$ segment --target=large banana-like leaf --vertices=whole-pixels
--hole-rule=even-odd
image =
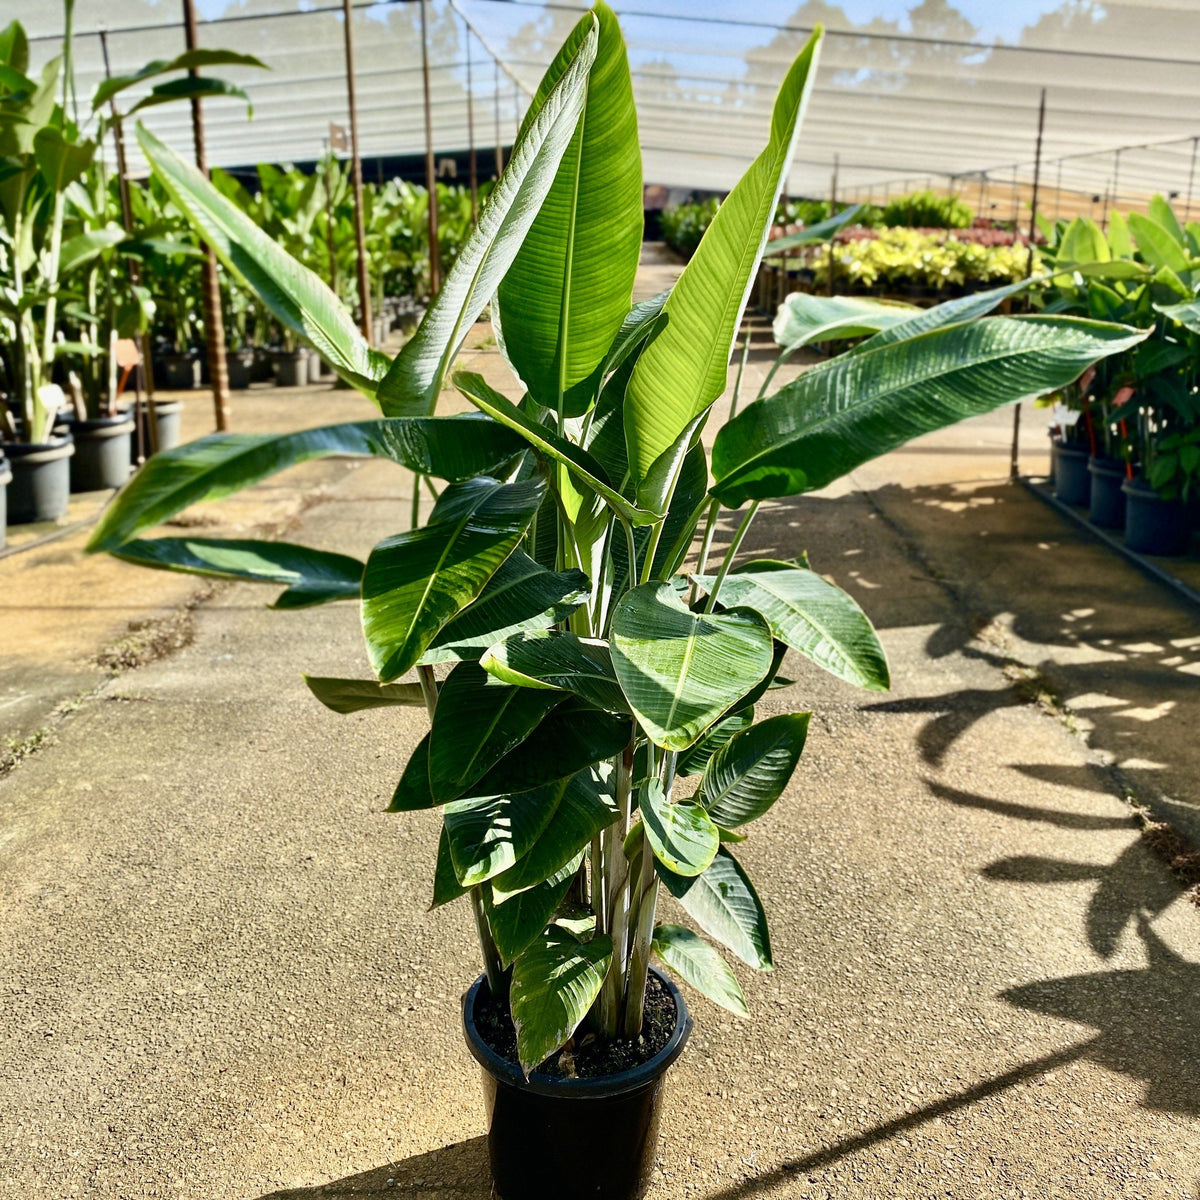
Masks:
[[[659,457],[726,389],[729,355],[773,221],[779,196],[791,162],[796,135],[815,76],[816,58],[822,34],[819,26],[788,72],[775,103],[768,145],[724,201],[664,306],[668,324],[641,354],[625,395],[624,422],[630,469],[635,482],[639,484]]]
[[[387,539],[375,547],[368,559],[362,582],[362,622],[371,664],[384,682],[397,678],[418,662],[440,629],[475,598],[522,538],[541,500],[545,485],[534,479],[507,484],[483,476],[444,489],[425,527]]]
[[[1177,273],[1187,272],[1189,266],[1189,257],[1181,241],[1176,239],[1168,229],[1151,217],[1131,211],[1127,220],[1138,250],[1144,260],[1154,268],[1167,268]]]
[[[487,583],[479,597],[448,622],[437,634],[421,661],[428,664],[457,659],[478,659],[488,647],[514,634],[531,630],[545,629],[564,619],[589,598],[590,586],[587,576],[575,569],[555,573],[542,567],[519,548],[509,556]]]
[[[597,707],[614,712],[630,711],[614,672],[608,643],[598,639],[583,639],[570,632],[555,630],[516,634],[490,647],[480,660],[480,665],[495,678],[518,687],[562,689],[574,692]]]
[[[465,886],[472,886],[483,882],[504,871],[520,859],[535,843],[552,818],[569,781],[559,780],[552,784],[524,793],[461,799],[446,805],[443,812],[452,860],[460,883]]]
[[[465,244],[412,339],[404,346],[379,386],[377,396],[384,413],[395,416],[425,415],[433,411],[443,381],[469,329],[491,298],[515,258],[555,180],[561,160],[571,145],[587,95],[588,76],[597,52],[598,23],[590,13],[581,21],[582,35],[575,38],[572,59],[523,125],[507,166],[480,213],[478,224]]]
[[[718,722],[698,741],[686,751],[679,755],[677,761],[677,774],[682,777],[703,773],[714,754],[735,735],[753,724],[754,710],[752,705],[737,710]]]
[[[597,936],[582,944],[565,931],[553,928],[537,940],[515,961],[510,994],[512,1015],[517,1034],[518,1059],[526,1074],[566,1043],[587,1014],[599,993],[610,964],[612,953],[611,940],[606,936]]]
[[[670,583],[649,583],[626,592],[615,609],[612,627],[612,659],[618,680],[640,724],[657,746],[674,751],[686,750],[714,722],[766,675],[772,660],[772,637],[764,620],[755,613],[742,609],[718,614],[694,614],[681,603]]]
[[[349,556],[290,543],[256,540],[171,537],[150,539],[136,539],[120,546],[112,552],[117,557],[142,566],[171,570],[209,577],[286,585],[287,590],[277,598],[274,608],[296,608],[358,597],[364,563]]]
[[[499,288],[499,318],[510,362],[533,396],[542,405],[570,416],[585,412],[596,395],[606,354],[628,311],[641,247],[643,197],[636,111],[623,38],[616,17],[602,0],[592,9],[599,21],[598,48],[588,83],[586,103],[577,130],[560,163],[554,183]],[[539,108],[570,64],[589,25],[582,21],[556,56],[534,99],[531,112]]]
[[[600,464],[585,450],[530,417],[505,397],[491,388],[481,376],[475,373],[456,372],[454,382],[459,391],[489,417],[520,435],[539,453],[563,465],[583,485],[604,498],[613,509],[634,525],[650,524],[661,515],[641,509],[627,500],[611,483]]]
[[[439,803],[457,798],[526,739],[561,698],[561,694],[499,684],[474,662],[462,662],[451,672],[440,692],[430,734],[428,761],[428,780],[433,797]]]
[[[805,293],[791,293],[780,306],[773,323],[773,334],[776,342],[787,351],[793,351],[813,342],[838,340],[869,335],[882,329],[909,319],[918,311],[913,306],[897,302],[887,303],[863,297],[826,297]]]
[[[568,780],[552,817],[534,843],[514,865],[491,879],[494,894],[517,892],[553,875],[590,843],[593,837],[618,818],[617,807],[601,772],[594,768],[580,772]]]
[[[390,366],[386,356],[372,350],[337,297],[317,275],[294,259],[235,204],[226,198],[194,167],[139,124],[137,133],[143,152],[170,195],[225,266],[255,291],[280,323],[312,344],[341,377],[366,394],[373,394]]]
[[[1012,318],[998,317],[941,327],[897,343],[882,342],[806,371],[774,395],[750,405],[719,431],[712,450],[713,492],[726,506],[737,507],[745,501],[795,494],[821,488],[860,465],[917,437],[1022,398],[1044,394],[1068,384],[1095,360],[1130,348],[1148,336],[1148,331],[1074,318],[1037,316]],[[877,335],[873,342],[906,327],[897,326]]]
[[[737,734],[714,754],[705,771],[701,801],[713,821],[722,828],[731,829],[759,818],[772,806],[788,783],[803,751],[811,713],[788,713],[775,716]]]
[[[470,890],[459,883],[451,856],[448,833],[443,822],[439,840],[433,885],[433,892],[430,909],[435,909],[464,895]]]
[[[505,896],[501,903],[490,886],[484,885],[485,906],[489,925],[503,964],[507,966],[517,957],[544,931],[570,886],[583,856],[578,854],[572,861],[541,883],[512,895]]]
[[[419,683],[381,684],[374,680],[365,680],[304,676],[304,681],[316,698],[329,709],[341,715],[379,707],[400,706],[422,706],[426,703],[423,689]]]
[[[662,784],[658,779],[651,779],[640,791],[639,802],[644,834],[657,859],[678,875],[693,876],[701,874],[712,863],[720,844],[718,829],[702,806],[690,800],[671,801],[666,798]]]
[[[765,914],[757,894],[745,872],[726,846],[722,846],[708,869],[699,876],[685,877],[673,873],[659,861],[654,866],[667,889],[704,931],[724,945],[750,966],[764,971],[772,968],[770,941]]]
[[[384,457],[420,473],[458,482],[488,471],[524,447],[521,439],[495,422],[472,414],[456,417],[352,422],[285,434],[214,434],[152,456],[105,511],[88,543],[87,552],[111,548],[164,521],[192,504],[227,496],[293,465],[328,456]]]
[[[718,952],[692,931],[677,925],[664,924],[656,927],[653,939],[653,950],[665,964],[681,978],[710,1000],[738,1016],[748,1016],[748,1009],[739,984],[731,969]]]
[[[754,560],[726,577],[719,596],[723,605],[747,607],[763,615],[774,637],[844,681],[871,690],[885,690],[891,685],[886,655],[868,618],[852,597],[811,570],[772,560]],[[707,590],[715,585],[715,576],[696,576],[697,582]]]

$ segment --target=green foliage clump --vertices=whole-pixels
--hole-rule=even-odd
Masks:
[[[690,202],[664,209],[660,217],[660,225],[664,239],[671,248],[686,258],[690,258],[695,251],[705,231],[720,207],[720,199],[713,197],[701,202]]]
[[[882,225],[890,227],[960,229],[970,227],[974,215],[972,209],[959,198],[951,196],[941,196],[929,190],[922,190],[890,200],[883,206],[881,215]]]

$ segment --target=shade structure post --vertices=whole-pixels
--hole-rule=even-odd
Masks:
[[[471,46],[472,33],[464,18],[466,57],[467,109],[468,134],[469,176],[473,226],[478,224],[478,171],[474,124],[472,66]]]
[[[428,0],[419,0],[421,34],[424,118],[425,138],[425,168],[428,197],[427,211],[428,215],[430,273],[430,295],[436,295],[440,289],[440,247],[438,231],[438,206],[433,141],[427,22]]]
[[[1185,222],[1190,220],[1192,203],[1193,189],[1197,157],[1197,150],[1200,143],[1200,137],[1192,137],[1192,148],[1189,171],[1187,191],[1185,206]]]
[[[1046,89],[1042,88],[1040,96],[1031,204],[1027,261],[1025,276],[1028,280],[1032,274],[1035,250],[1040,181],[1046,102]],[[1021,402],[1014,406],[1013,428],[1010,458],[1010,478],[1016,480],[1019,476],[1019,449],[1021,414]]]
[[[216,427],[219,432],[230,429],[231,414],[219,277],[215,253],[210,246],[206,246],[202,278],[203,304],[208,368],[214,403]],[[190,99],[196,167],[205,177],[209,177],[201,102],[199,96]],[[197,25],[193,0],[183,0],[186,45],[189,52],[198,49]],[[147,403],[152,443],[157,443],[153,402]],[[193,67],[188,73],[194,77],[199,73]]]
[[[338,292],[338,278],[336,252],[334,237],[334,219],[332,174],[333,158],[332,139],[325,139],[325,159],[323,175],[324,179],[326,219],[326,235],[331,289],[336,296]]]
[[[350,129],[351,169],[355,215],[356,264],[360,309],[360,328],[364,338],[372,342],[371,296],[366,254],[362,173],[359,141],[355,78],[353,30],[353,8],[351,0],[343,0],[346,77]]]

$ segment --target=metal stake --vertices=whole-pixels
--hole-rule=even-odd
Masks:
[[[352,0],[343,0],[346,72],[351,141],[351,166],[354,197],[358,292],[360,304],[360,329],[367,342],[372,341],[371,295],[366,256],[362,174],[359,150],[354,58]]]
[[[430,276],[430,296],[434,296],[440,291],[440,247],[438,233],[438,205],[433,143],[427,27],[427,0],[420,0],[425,136],[425,163],[428,198],[427,210],[428,216]]]
[[[209,373],[213,395],[217,431],[229,430],[231,415],[220,287],[216,257],[211,246],[207,246],[203,269],[203,301]],[[205,177],[209,176],[200,98],[194,96],[190,101],[196,166]],[[193,0],[183,0],[186,43],[188,51],[197,50],[197,26]],[[188,73],[195,78],[199,72],[193,67]],[[147,411],[152,414],[154,406],[150,401]]]

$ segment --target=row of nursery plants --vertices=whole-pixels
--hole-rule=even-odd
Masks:
[[[1104,361],[1049,399],[1056,403],[1052,448],[1054,486],[1061,501],[1088,508],[1091,521],[1103,528],[1123,530],[1128,547],[1147,554],[1176,555],[1186,551],[1200,522],[1200,223],[1182,223],[1168,201],[1156,195],[1146,213],[1110,214],[1106,231],[1085,218],[1046,227],[1045,270],[1052,275],[1035,295],[1044,312],[1111,320],[1147,331],[1144,342]]]
[[[1079,315],[993,316],[1020,283],[879,322],[859,345],[717,421],[714,412],[815,78],[820,28],[782,79],[767,145],[721,207],[671,292],[632,304],[643,225],[638,123],[623,37],[613,12],[599,2],[572,31],[535,93],[505,171],[417,331],[394,358],[372,349],[321,276],[298,263],[222,192],[144,130],[138,135],[155,175],[228,267],[257,283],[262,303],[376,406],[372,418],[282,435],[214,435],[154,457],[108,508],[89,545],[135,564],[275,585],[281,609],[345,600],[356,607],[374,677],[308,678],[314,696],[335,712],[414,705],[428,712],[430,731],[397,763],[391,810],[441,830],[429,877],[432,904],[468,907],[482,969],[473,984],[463,962],[463,1028],[483,1073],[495,1191],[506,1200],[582,1195],[621,1200],[643,1195],[653,1162],[664,1075],[687,1043],[692,1020],[676,979],[740,1017],[751,1007],[727,954],[754,972],[773,967],[766,905],[749,875],[757,841],[784,832],[771,810],[789,786],[797,803],[810,714],[764,701],[789,651],[862,688],[888,687],[887,658],[863,610],[801,557],[748,560],[739,554],[759,507],[820,488],[910,438],[1021,398],[1067,387],[1096,362],[1140,344],[1148,331]],[[365,560],[290,543],[144,535],[189,505],[253,484],[297,462],[329,454],[381,457],[432,483],[439,495],[422,524],[405,512]],[[452,370],[466,332],[489,303],[497,340],[513,372],[503,393],[475,374]],[[435,413],[448,381],[474,410],[462,416]],[[711,562],[715,528],[734,525],[726,553]]]
[[[187,70],[225,65],[262,66],[251,56],[220,50],[196,51],[105,82],[82,105],[74,87],[69,14],[63,53],[30,78],[28,38],[18,22],[0,32],[0,418],[0,505],[0,545],[6,523],[52,520],[64,513],[69,493],[119,486],[151,440],[161,448],[179,443],[180,402],[157,401],[151,415],[131,404],[130,356],[118,344],[127,338],[148,349],[154,384],[171,391],[199,386],[206,370],[201,248],[186,215],[159,181],[124,183],[106,168],[100,147],[112,133],[129,88],[153,89],[122,115],[197,95],[244,95],[235,87],[211,76],[190,77]],[[262,164],[248,184],[214,169],[213,185],[291,255],[325,277],[347,306],[357,302],[353,196],[347,166],[330,157],[312,173]],[[364,220],[376,340],[382,340],[394,325],[413,326],[429,293],[428,195],[424,188],[395,180],[364,186]],[[230,385],[238,389],[268,378],[295,385],[320,378],[329,370],[234,272],[223,271],[221,292]],[[440,266],[451,266],[470,234],[474,217],[468,188],[438,184]]]

